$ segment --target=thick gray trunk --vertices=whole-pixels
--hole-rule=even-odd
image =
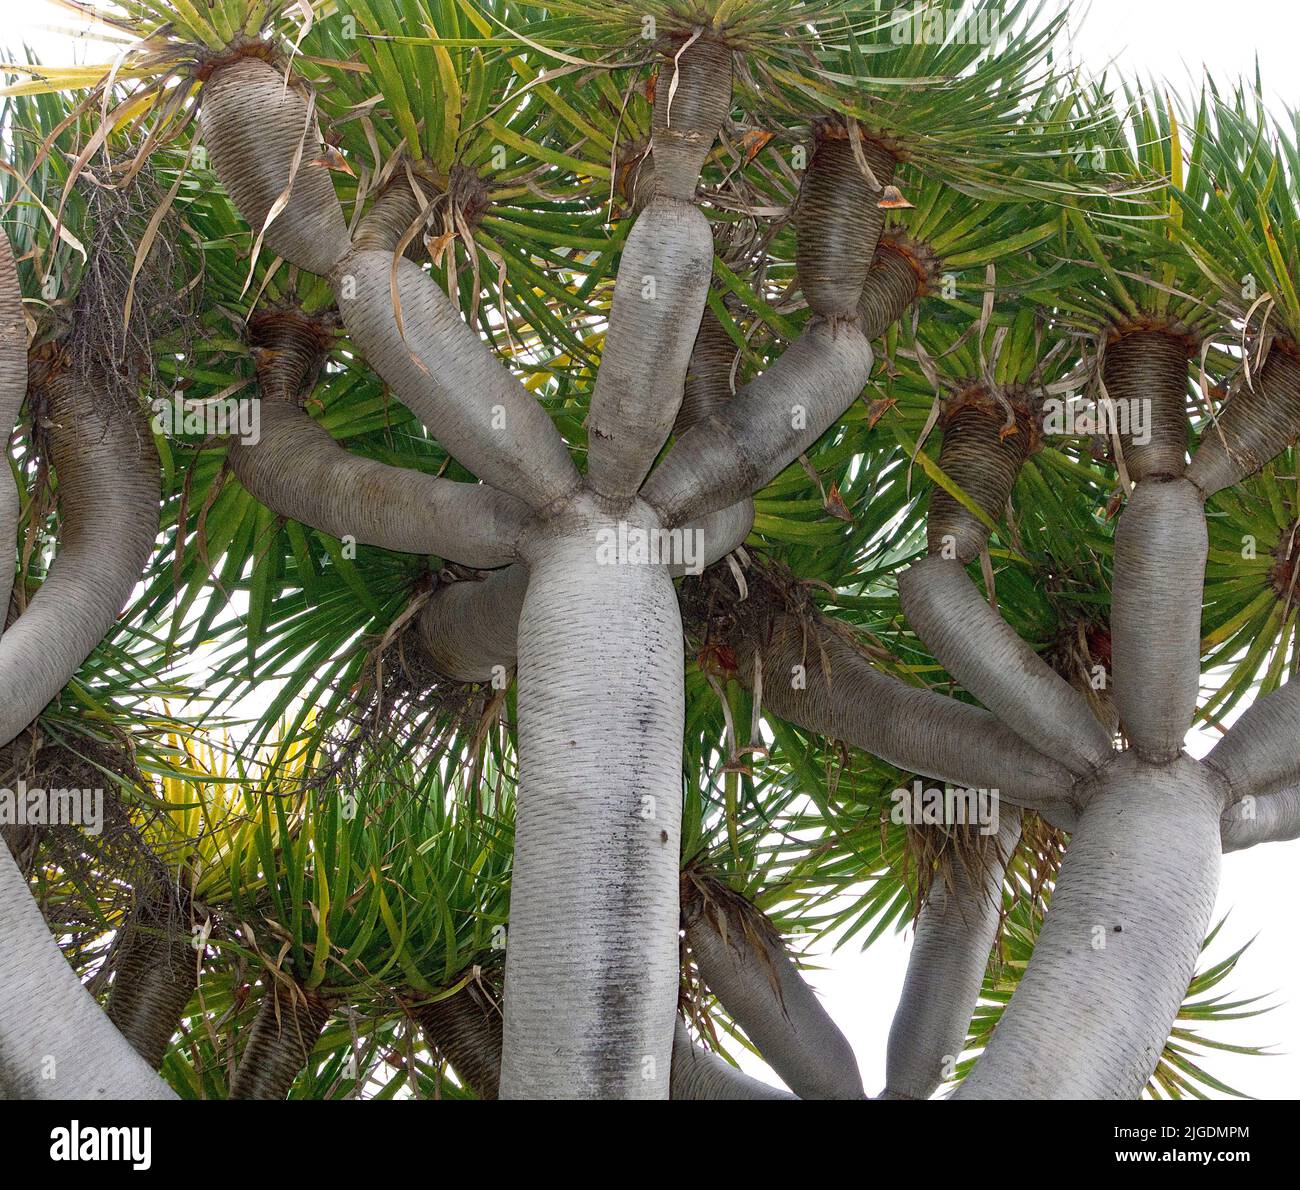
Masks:
[[[732,1018],[740,1025],[778,1076],[802,1099],[862,1099],[866,1097],[852,1048],[794,965],[779,938],[766,922],[736,911],[727,901],[698,897],[687,906],[686,937],[703,980]]]
[[[672,1051],[671,1100],[792,1100],[797,1098],[789,1092],[771,1087],[743,1073],[715,1054],[694,1044],[680,1018],[675,1025]]]
[[[1020,836],[1020,812],[1003,807],[995,849],[987,856],[987,867],[981,872],[969,871],[954,861],[951,885],[938,879],[919,915],[900,1000],[894,1016],[888,1040],[885,1098],[928,1099],[951,1074],[964,1046],[996,937],[1002,903],[1002,882],[1006,863]]]
[[[700,421],[679,439],[646,482],[641,494],[669,525],[679,525],[732,504],[764,487],[836,422],[866,385],[874,358],[868,341],[854,324],[842,324],[835,328],[817,318],[765,373],[743,387],[725,407]]]
[[[1123,727],[1138,754],[1152,761],[1169,760],[1179,753],[1195,712],[1200,680],[1200,633],[1203,581],[1208,542],[1202,495],[1189,480],[1148,479],[1135,487],[1116,529],[1111,619],[1114,697]]]
[[[520,777],[506,972],[502,1098],[667,1098],[678,981],[679,834],[683,719],[683,644],[676,595],[665,566],[624,563],[601,555],[599,533],[616,527],[585,499],[569,509],[544,537],[529,544],[530,582],[519,627],[518,726]],[[654,520],[639,502],[627,515],[639,528],[651,528]]]
[[[1057,760],[1075,774],[1086,774],[1105,761],[1112,751],[1109,735],[1092,713],[1082,695],[1052,670],[982,597],[958,560],[935,554],[914,564],[898,579],[901,602],[906,619],[947,671],[1006,725],[1042,754]]]
[[[1165,766],[1149,765],[1127,752],[1101,772],[1068,847],[1043,928],[1027,969],[983,1055],[957,1092],[956,1098],[1136,1099],[1154,1070],[1190,982],[1209,923],[1217,889],[1220,859],[1220,818],[1226,790],[1207,768],[1184,756]]]
[[[440,589],[418,619],[422,641],[444,675],[462,681],[487,681],[514,667],[516,659],[518,623],[527,587],[527,569],[521,562],[486,575],[482,582],[452,583]],[[741,545],[752,523],[752,502],[744,501],[679,529],[693,545],[702,566],[706,567]],[[670,577],[678,577],[697,568],[675,560],[668,565]]]
[[[65,960],[8,848],[0,843],[0,1098],[58,1100],[169,1099],[176,1096],[113,1026]]]
[[[298,406],[283,402],[263,400],[260,407],[260,440],[254,444],[232,443],[228,457],[242,485],[258,500],[274,512],[339,538],[349,535],[359,543],[401,552],[435,555],[470,567],[490,568],[511,562],[528,511],[521,503],[485,485],[458,482],[356,456],[341,447],[327,431]]]
[[[0,746],[15,738],[59,692],[111,628],[130,597],[153,550],[159,523],[160,485],[158,461],[150,431],[138,411],[106,408],[92,379],[62,371],[44,383],[50,399],[51,451],[57,475],[61,518],[58,552],[44,583],[23,614],[0,639],[0,687],[6,694],[0,709]]]

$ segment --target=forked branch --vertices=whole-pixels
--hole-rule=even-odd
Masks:
[[[204,86],[201,118],[213,165],[240,213],[270,249],[301,268],[328,276],[350,337],[382,377],[451,454],[483,481],[539,509],[575,490],[579,477],[560,435],[546,413],[462,319],[459,311],[428,274],[404,257],[394,262],[391,251],[352,248],[328,171],[304,156],[312,135],[310,103],[265,60],[249,56],[217,68]]]
[[[767,371],[743,387],[723,409],[710,415],[684,434],[648,479],[641,493],[668,526],[678,526],[756,493],[817,440],[840,417],[865,386],[874,360],[869,343],[853,322],[836,328],[817,318]]]

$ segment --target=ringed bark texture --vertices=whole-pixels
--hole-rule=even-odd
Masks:
[[[1058,759],[1039,753],[985,710],[923,688],[911,686],[879,670],[834,627],[813,627],[795,616],[778,613],[755,623],[752,631],[732,635],[739,680],[752,687],[755,653],[761,658],[764,706],[780,717],[829,738],[842,740],[907,771],[965,787],[998,788],[1005,799],[1039,809],[1054,822],[1072,819],[1071,790],[1076,778]]]
[[[1201,494],[1191,481],[1150,479],[1138,484],[1123,512],[1115,536],[1111,623],[1114,698],[1125,731],[1137,752],[1148,760],[1166,760],[1178,755],[1194,715],[1200,682],[1200,632],[1204,570],[1209,547]]]
[[[678,900],[682,745],[684,706],[682,638],[676,593],[665,567],[613,560],[598,551],[617,524],[585,500],[565,511],[559,525],[530,547],[531,578],[519,628],[518,723],[520,774],[505,990],[506,1013],[501,1097],[515,1098],[667,1099],[678,984]],[[626,516],[644,530],[655,524],[647,509],[637,503]]]
[[[1250,795],[1230,806],[1221,819],[1221,835],[1224,852],[1241,850],[1261,843],[1292,840],[1300,836],[1300,786],[1292,786],[1256,797]]]
[[[7,846],[0,844],[0,1098],[51,1100],[175,1099],[174,1093],[116,1029],[67,963]]]
[[[1015,421],[1008,427],[1006,413],[999,402],[979,389],[952,399],[941,423],[942,439],[938,466],[993,523],[1000,521],[1023,464],[1036,445],[1036,431],[1023,404],[1015,406]],[[990,535],[987,524],[937,484],[932,488],[926,528],[929,552],[957,558],[962,564],[972,562],[986,546]]]
[[[341,208],[328,169],[315,164],[320,148],[307,124],[308,102],[294,86],[286,87],[281,71],[258,57],[243,57],[217,68],[203,87],[199,122],[214,170],[255,237],[262,231],[267,215],[293,178],[288,202],[265,231],[263,248],[312,273],[324,274],[349,251],[350,243]],[[300,156],[296,172],[291,172],[296,154]]]
[[[296,307],[274,307],[251,317],[247,330],[247,337],[255,364],[258,386],[262,400],[299,404],[315,385],[333,343],[334,333],[328,315],[313,316]]]
[[[1134,484],[1148,477],[1172,478],[1184,475],[1189,427],[1186,411],[1188,380],[1188,352],[1185,340],[1162,331],[1138,331],[1126,334],[1107,345],[1103,359],[1103,378],[1108,396],[1130,412],[1130,421],[1118,423],[1130,428],[1119,433],[1126,469]],[[1134,436],[1132,410],[1145,410],[1146,433]],[[1146,443],[1139,443],[1135,437],[1150,437]]]
[[[717,412],[732,399],[731,372],[737,349],[719,319],[706,304],[703,310],[684,381],[683,397],[673,428],[673,434],[680,436],[712,413]]]
[[[718,898],[695,895],[684,906],[686,937],[704,982],[759,1049],[765,1060],[800,1099],[862,1099],[866,1097],[852,1048],[792,962],[779,935],[756,910],[744,911],[725,892]]]
[[[657,196],[642,211],[624,247],[616,281],[611,313],[589,412],[588,483],[601,494],[613,500],[628,499],[636,492],[671,430],[681,404],[685,379],[712,273],[713,243],[709,220],[691,203]]]
[[[284,1100],[295,1079],[307,1065],[312,1051],[332,1013],[331,1005],[315,993],[297,986],[286,987],[277,980],[264,993],[245,1048],[230,1087],[229,1098],[237,1100]]]
[[[439,586],[417,620],[420,640],[436,669],[450,679],[467,682],[486,682],[515,668],[519,619],[528,583],[528,569],[521,563],[485,574],[481,579],[452,582]]]
[[[923,246],[900,236],[892,234],[881,238],[863,284],[857,307],[860,328],[870,341],[885,334],[927,290],[928,269],[938,270],[938,264]]]
[[[393,254],[425,207],[435,196],[428,192],[420,182],[415,183],[420,189],[419,198],[408,177],[399,176],[392,179],[373,200],[358,224],[353,235],[352,246],[354,251],[380,250]],[[424,249],[420,236],[416,234],[410,238],[404,251],[417,264]]]
[[[159,1068],[197,984],[197,954],[181,925],[181,908],[172,889],[164,889],[151,894],[137,890],[137,904],[131,920],[123,930],[114,962],[114,976],[105,1008],[107,1016],[152,1068]]]
[[[1026,971],[983,1055],[954,1097],[960,1099],[1136,1099],[1154,1071],[1191,980],[1210,919],[1218,885],[1220,858],[1220,816],[1226,791],[1209,770],[1185,756],[1165,765],[1149,765],[1131,752],[1117,757],[1099,776],[1068,847],[1045,921]]]
[[[1092,713],[1083,695],[1050,668],[981,596],[960,561],[933,554],[910,567],[898,580],[903,615],[946,670],[1005,724],[1039,752],[1057,760],[1076,775],[1088,774],[1112,754],[1110,736]]]
[[[397,324],[390,285],[391,252],[361,251],[349,254],[329,276],[343,320],[354,345],[451,455],[480,479],[536,508],[543,508],[576,490],[580,479],[562,439],[544,409],[493,355],[490,349],[464,321],[456,307],[428,274],[404,256],[396,264],[397,289],[403,320],[402,331]]]
[[[433,555],[479,569],[503,566],[513,559],[528,511],[522,503],[486,485],[458,482],[355,455],[339,445],[328,431],[297,405],[263,399],[260,408],[260,438],[256,443],[233,442],[227,454],[234,472],[252,496],[276,513],[336,537],[351,535],[358,543],[400,552]]]
[[[58,552],[41,587],[25,611],[0,640],[0,687],[8,693],[0,712],[0,745],[6,744],[31,723],[64,686],[108,632],[129,598],[151,555],[159,526],[160,487],[159,462],[148,425],[139,411],[103,407],[94,377],[79,377],[64,369],[43,382],[50,401],[50,449],[57,477],[61,519]]]
[[[676,526],[732,504],[764,487],[836,422],[866,385],[874,359],[869,343],[854,324],[841,325],[837,330],[821,319],[814,320],[774,364],[739,391],[725,407],[702,420],[681,437],[646,482],[641,494],[667,525]]]
[[[1020,836],[1020,812],[1004,805],[1001,812],[998,832],[983,871],[971,871],[954,861],[950,883],[936,879],[928,901],[918,914],[902,992],[888,1036],[885,1099],[928,1099],[950,1075],[963,1049],[997,934],[1002,902],[1002,883],[1006,863]]]
[[[22,311],[21,295],[15,262],[7,235],[0,233],[0,437],[3,443],[0,471],[0,636],[3,636],[16,565],[17,529],[19,514],[19,494],[8,460],[8,447],[27,389],[27,330]]]
[[[1244,384],[1235,392],[1216,421],[1205,427],[1187,475],[1207,496],[1235,484],[1259,470],[1300,437],[1300,362],[1295,347],[1273,344],[1262,370],[1255,374],[1251,385]]]
[[[1231,727],[1204,760],[1227,781],[1234,799],[1274,790],[1284,784],[1294,784],[1300,777],[1300,682],[1293,680],[1255,701]]]
[[[674,1100],[704,1100],[727,1101],[756,1100],[792,1100],[797,1097],[787,1091],[769,1086],[745,1074],[714,1053],[704,1049],[693,1042],[685,1026],[679,1019],[674,1028],[670,1098]]]
[[[814,147],[795,208],[797,277],[805,298],[812,311],[834,322],[855,317],[862,292],[884,223],[884,212],[877,204],[878,190],[873,188],[859,163],[846,130],[840,126],[821,125],[816,131]],[[879,145],[863,139],[860,147],[881,188],[892,180],[895,158]]]
[[[500,1004],[472,979],[464,986],[446,998],[415,1005],[412,1012],[429,1045],[437,1050],[451,1065],[460,1079],[471,1088],[480,1100],[498,1099],[502,1049],[503,1020]]]
[[[730,107],[732,82],[732,54],[729,48],[705,35],[675,54],[666,54],[661,58],[654,99],[651,148],[655,194],[680,201],[693,201],[700,172]]]

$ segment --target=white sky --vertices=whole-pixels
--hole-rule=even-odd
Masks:
[[[1279,111],[1300,106],[1300,78],[1293,63],[1300,40],[1300,5],[1291,0],[1119,0],[1092,0],[1068,5],[1076,15],[1072,44],[1075,59],[1096,71],[1111,61],[1125,74],[1167,79],[1176,90],[1194,91],[1206,65],[1222,83],[1254,72],[1257,55],[1267,92]],[[1279,1056],[1264,1059],[1213,1053],[1206,1064],[1213,1074],[1259,1098],[1300,1098],[1300,957],[1296,869],[1300,856],[1299,842],[1272,845],[1226,856],[1215,918],[1231,913],[1212,957],[1221,958],[1255,935],[1256,939],[1227,988],[1234,999],[1265,994],[1280,1007],[1262,1018],[1225,1027],[1217,1035],[1233,1044],[1273,1044]],[[864,954],[853,949],[818,956],[825,968],[810,978],[855,1049],[869,1094],[883,1086],[885,1046],[891,1017],[903,980],[911,932],[882,938]],[[42,31],[44,24],[75,28],[79,20],[46,0],[26,0],[9,6],[3,40],[11,45],[29,40],[43,60],[54,62],[107,60],[105,53],[73,44],[68,33]],[[1193,754],[1204,754],[1212,740],[1188,741]],[[765,1076],[761,1064],[752,1064],[750,1073]]]

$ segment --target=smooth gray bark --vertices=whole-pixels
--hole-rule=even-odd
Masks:
[[[401,552],[435,555],[473,568],[490,568],[507,564],[516,557],[516,543],[528,514],[525,505],[486,485],[458,482],[354,455],[339,445],[329,432],[300,408],[287,402],[263,400],[260,405],[260,439],[255,443],[233,442],[227,455],[238,478],[254,498],[278,514],[339,538],[349,535],[359,543]]]
[[[1220,861],[1220,817],[1227,791],[1208,768],[1184,756],[1157,767],[1127,752],[1115,758],[1098,777],[1067,850],[1045,922],[1026,971],[986,1049],[954,1097],[992,1099],[1136,1099],[1154,1071],[1191,980],[1216,897]]]
[[[852,1048],[795,966],[778,936],[764,922],[748,922],[721,900],[715,904],[699,897],[687,909],[686,937],[703,980],[736,1023],[740,1025],[778,1076],[802,1099],[862,1099],[866,1097]]]
[[[531,575],[519,628],[518,739],[520,773],[505,989],[506,1010],[501,1098],[667,1098],[678,983],[678,923],[682,737],[684,715],[683,642],[675,589],[664,566],[612,562],[597,551],[616,523],[584,497],[526,548]],[[626,515],[643,529],[654,527],[653,515],[639,502]]]
[[[1221,819],[1221,835],[1223,850],[1227,852],[1245,849],[1262,843],[1292,840],[1300,836],[1300,786],[1291,786],[1259,796],[1248,795],[1228,808]]]
[[[65,685],[108,632],[128,600],[151,555],[159,526],[160,485],[159,464],[149,428],[138,411],[108,408],[86,380],[63,370],[43,383],[50,399],[50,446],[57,477],[61,517],[58,552],[40,589],[0,641],[0,689],[6,692],[0,708],[0,745],[8,743],[32,722]]]
[[[1041,754],[985,710],[923,688],[911,686],[877,668],[835,626],[818,622],[814,628],[792,615],[780,614],[759,625],[755,636],[740,636],[734,641],[740,681],[752,686],[756,651],[762,664],[764,706],[780,717],[829,738],[840,739],[906,771],[964,787],[998,789],[1004,800],[1038,809],[1060,826],[1072,825],[1074,810],[1071,800],[1075,777],[1055,758]]]
[[[110,1022],[63,956],[7,846],[0,842],[0,1098],[55,1100],[169,1099],[177,1097]]]
[[[970,872],[954,861],[951,884],[937,879],[918,917],[901,996],[889,1032],[884,1098],[927,1099],[949,1078],[964,1047],[996,937],[1002,904],[1002,883],[1006,863],[1020,836],[1020,813],[1008,807],[1002,809],[995,847],[983,873]]]
[[[671,575],[675,578],[688,573],[698,573],[742,545],[753,524],[754,509],[752,500],[747,499],[704,516],[681,529],[690,541],[695,565],[689,565],[684,561],[672,561],[669,565]]]
[[[304,142],[309,103],[295,88],[285,88],[280,73],[259,58],[248,57],[218,68],[204,86],[200,118],[213,166],[238,210],[256,234],[262,230],[267,215],[292,180],[288,202],[266,230],[263,246],[302,268],[329,277],[349,335],[374,368],[452,455],[483,480],[539,509],[576,489],[579,477],[563,441],[543,409],[495,357],[429,275],[404,256],[397,264],[397,289],[403,322],[400,330],[392,295],[390,251],[353,250],[328,170],[314,163],[318,147]]]
[[[745,1074],[717,1055],[695,1044],[679,1018],[674,1028],[670,1098],[674,1100],[792,1100],[797,1097],[787,1091],[771,1087]]]
[[[901,575],[898,583],[903,612],[909,623],[947,671],[1006,725],[1039,752],[1060,762],[1076,775],[1085,775],[1113,754],[1109,735],[1092,713],[1081,693],[1050,668],[982,597],[959,560],[935,554],[916,563]]]
[[[352,251],[329,273],[339,310],[352,343],[450,454],[483,481],[526,502],[533,509],[543,509],[575,491],[580,479],[563,441],[546,412],[462,318],[459,310],[426,272],[404,256],[395,265],[402,326],[399,331],[393,304],[390,277],[394,264],[390,252]]]
[[[615,501],[629,498],[637,491],[672,429],[683,395],[683,387],[712,272],[713,244],[710,222],[693,204],[656,196],[640,214],[622,252],[605,342],[588,415],[588,481],[594,490]]]
[[[457,681],[484,682],[503,677],[514,669],[517,657],[519,618],[528,584],[528,570],[522,563],[489,573],[478,581],[469,580],[449,583],[439,588],[419,615],[418,626],[421,642],[439,672]]]
[[[755,493],[773,479],[834,424],[865,387],[874,359],[869,342],[855,325],[846,322],[833,329],[826,321],[814,319],[776,362],[746,386],[720,411],[710,414],[680,437],[646,482],[641,493],[666,524],[676,526],[725,507]]]
[[[1203,581],[1208,542],[1201,492],[1187,479],[1161,480],[1152,478],[1137,484],[1116,529],[1111,617],[1114,699],[1125,731],[1139,755],[1154,761],[1171,759],[1179,753],[1195,712],[1200,682],[1200,633]]]
[[[1253,703],[1228,730],[1204,760],[1216,769],[1228,784],[1234,798],[1270,791],[1282,785],[1300,781],[1300,683],[1293,679]]]

